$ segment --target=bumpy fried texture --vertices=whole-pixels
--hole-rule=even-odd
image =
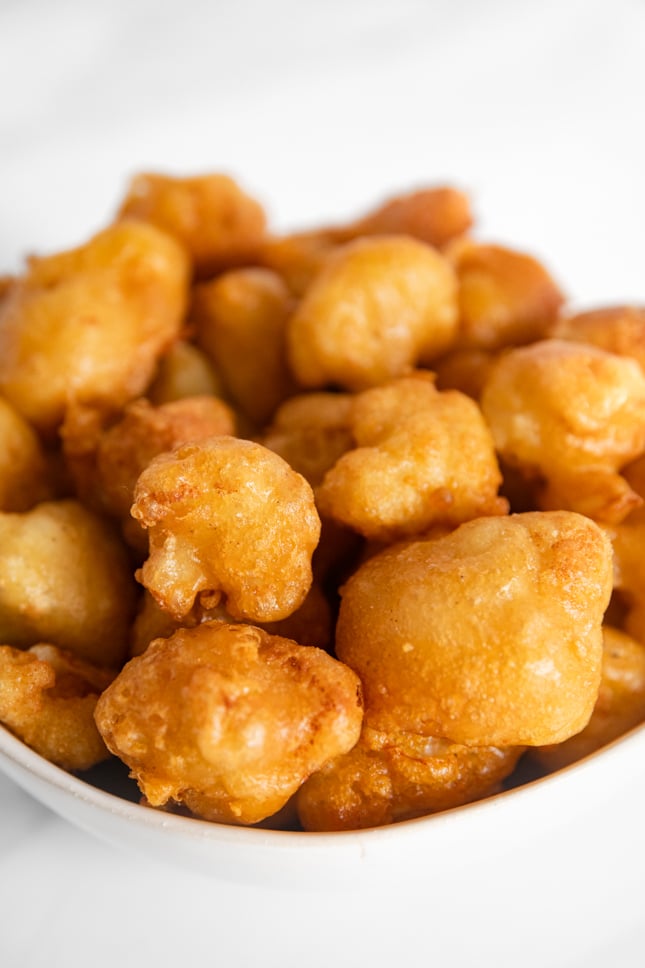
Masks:
[[[466,239],[455,243],[449,253],[455,267],[459,281],[460,347],[467,348],[499,349],[506,346],[524,344],[544,337],[564,301],[562,293],[548,272],[539,262],[529,255],[496,245],[487,245]]]
[[[141,394],[152,378],[159,356],[177,336],[186,309],[188,261],[184,251],[170,236],[144,223],[124,222],[101,232],[82,247],[45,258],[31,258],[26,275],[17,281],[0,307],[0,391],[40,431],[52,434],[62,422],[71,401],[90,401],[112,409]]]
[[[224,595],[227,611],[236,619],[262,622],[283,620],[301,605],[312,582],[311,557],[319,539],[320,523],[309,484],[277,455],[257,443],[228,437],[216,437],[184,446],[155,458],[139,477],[131,514],[149,531],[150,553],[138,576],[163,609],[179,620],[189,612],[197,600],[205,608],[216,606]]]
[[[344,454],[327,474],[316,494],[321,513],[355,529],[364,536],[372,539],[390,541],[418,534],[438,524],[456,525],[481,515],[506,513],[508,504],[497,496],[501,478],[490,433],[477,406],[471,399],[456,391],[437,392],[429,374],[418,373],[357,395],[352,402],[350,427],[357,447]]]
[[[0,642],[23,648],[42,642],[48,642],[101,666],[117,667],[126,656],[129,628],[135,609],[136,587],[128,557],[118,537],[106,522],[75,500],[42,503],[25,513],[0,513]]]
[[[284,281],[274,272],[260,267],[229,272],[213,281],[196,287],[191,312],[191,321],[195,325],[198,342],[219,373],[230,398],[258,427],[264,425],[278,406],[295,388],[287,366],[285,343],[286,322],[293,309],[293,299]]]
[[[43,757],[69,771],[85,770],[107,758],[109,753],[97,729],[94,719],[94,711],[98,697],[113,679],[115,674],[82,661],[72,654],[51,645],[39,644],[24,652],[10,646],[0,645],[0,722]]]
[[[311,774],[337,755],[350,749],[359,738],[362,716],[359,680],[350,670],[320,650],[277,637],[253,627],[215,622],[176,632],[171,638],[154,641],[143,656],[133,659],[101,697],[96,710],[96,722],[109,748],[127,763],[149,803],[160,807],[172,800],[183,803],[198,816],[211,820],[247,824],[258,822],[278,811]]]
[[[639,456],[645,448],[645,377],[635,361],[606,352],[596,347],[557,340],[546,340],[503,354],[492,370],[481,396],[482,411],[492,431],[498,453],[509,465],[518,469],[529,479],[539,478],[546,483],[539,502],[542,508],[568,508],[607,523],[617,523],[643,501],[619,473],[620,468]]]
[[[331,384],[350,390],[362,390],[407,373],[420,361],[427,362],[446,351],[456,337],[457,325],[456,280],[449,262],[436,250],[426,244],[405,236],[377,236],[357,240],[340,247],[329,256],[289,320],[287,331],[288,358],[295,377],[303,388],[323,388]]]
[[[244,191],[232,178],[222,174],[210,174],[179,178],[156,173],[142,173],[133,178],[119,212],[119,217],[141,219],[157,226],[177,238],[189,252],[197,274],[203,277],[233,266],[254,261],[265,233],[266,216],[261,205]]]
[[[292,396],[276,411],[272,423],[262,438],[262,444],[281,456],[315,488],[321,483],[326,473],[346,451],[352,448],[354,442],[350,427],[350,416],[352,408],[352,395],[343,393],[313,392]]]
[[[645,371],[645,308],[629,306],[617,306],[597,309],[563,317],[555,321],[549,333],[554,338],[593,344],[611,353],[634,358]]]
[[[479,518],[434,541],[419,541],[392,547],[364,563],[344,586],[336,637],[336,654],[361,676],[371,724],[386,731],[401,730],[447,738],[461,744],[479,746],[542,745],[566,739],[587,725],[599,688],[602,645],[601,622],[612,588],[612,554],[610,540],[596,524],[581,515],[565,511],[528,513],[507,517]]]
[[[645,720],[645,645],[616,629],[605,626],[603,652],[601,685],[594,709],[588,724],[581,732],[562,743],[538,748],[531,751],[531,758],[548,771],[559,769],[597,750]]]
[[[0,511],[24,511],[51,495],[51,488],[48,479],[47,459],[39,439],[32,427],[8,402],[0,397]]]
[[[404,732],[386,733],[364,726],[358,743],[352,750],[334,759],[309,779],[298,792],[296,799],[299,821],[306,831],[351,830],[385,825],[455,807],[479,799],[496,791],[499,785],[513,770],[521,753],[521,749],[500,749],[493,747],[469,747],[446,740]]]
[[[223,393],[222,381],[207,356],[201,349],[190,342],[181,339],[174,342],[161,358],[152,382],[146,391],[146,397],[153,403],[158,405],[187,397],[207,395],[222,397]]]

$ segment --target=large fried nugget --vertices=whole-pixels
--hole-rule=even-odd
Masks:
[[[51,645],[40,644],[24,651],[0,644],[0,721],[26,744],[48,760],[69,771],[85,770],[109,757],[109,752],[98,731],[94,719],[94,712],[98,697],[114,678],[115,673],[95,666]]]
[[[154,372],[159,356],[178,335],[187,305],[188,261],[185,252],[170,236],[145,223],[127,222],[106,229],[79,248],[44,258],[31,258],[26,275],[14,283],[0,308],[0,391],[38,430],[52,435],[63,420],[70,402],[90,401],[110,410],[143,393]]]
[[[610,352],[635,359],[645,372],[645,308],[632,306],[610,306],[561,317],[554,322],[550,330],[550,337],[592,344]]]
[[[430,375],[419,373],[357,395],[352,402],[349,424],[357,447],[344,454],[327,473],[317,491],[317,500],[321,513],[353,528],[367,538],[390,541],[415,535],[437,525],[456,525],[478,516],[507,513],[508,504],[496,495],[502,480],[491,435],[475,402],[457,391],[437,392]]]
[[[386,733],[364,726],[360,739],[352,750],[334,759],[311,777],[298,792],[296,799],[299,820],[306,831],[352,830],[384,825],[460,806],[496,792],[500,784],[513,770],[522,752],[521,748],[470,747],[454,743],[448,740],[402,732]]]
[[[312,582],[311,558],[320,536],[320,523],[310,485],[277,455],[257,443],[224,436],[188,444],[155,458],[139,477],[131,514],[149,531],[150,554],[139,573],[140,580],[164,609],[179,620],[189,612],[197,599],[206,608],[215,606],[224,595],[226,608],[233,618],[260,622],[283,620],[301,605]]]
[[[528,479],[537,479],[545,484],[539,502],[544,509],[565,508],[578,511],[602,522],[617,523],[643,502],[618,471],[645,450],[645,376],[635,361],[606,352],[594,346],[556,340],[545,340],[503,354],[491,371],[481,396],[481,407],[492,432],[498,453],[509,466],[516,468]]]
[[[250,196],[229,176],[217,173],[182,177],[175,177],[158,173],[140,173],[132,179],[119,211],[119,218],[137,218],[153,224],[177,238],[189,252],[198,276],[208,276],[229,267],[254,261],[265,233],[266,217],[261,204]]]
[[[96,710],[96,722],[109,748],[127,763],[150,804],[160,807],[172,800],[185,805],[197,815],[209,820],[248,824],[258,822],[278,811],[311,774],[337,755],[350,749],[358,739],[362,718],[359,680],[348,668],[318,649],[300,645],[253,627],[215,622],[176,632],[171,638],[154,641],[143,656],[133,659],[101,697]]]
[[[127,654],[129,627],[135,611],[136,587],[128,556],[119,538],[105,521],[73,499],[42,503],[25,513],[0,513],[0,642],[23,648],[42,642],[48,642],[101,666],[118,667]]]
[[[458,743],[477,746],[543,745],[564,740],[586,726],[598,694],[602,651],[601,621],[610,596],[612,581],[612,547],[606,535],[595,523],[577,513],[561,511],[475,519],[442,538],[394,546],[364,563],[344,586],[336,636],[336,654],[361,676],[372,725],[387,731],[400,730],[446,738]]]
[[[332,384],[351,390],[362,390],[410,372],[421,358],[425,363],[446,351],[455,339],[458,325],[455,275],[448,261],[432,247],[406,236],[376,236],[356,240],[338,248],[327,259],[289,320],[287,331],[287,351],[290,364],[297,381],[303,388],[322,388]]]

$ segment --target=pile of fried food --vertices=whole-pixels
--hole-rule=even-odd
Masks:
[[[628,305],[573,312],[548,270],[529,254],[477,239],[468,197],[450,186],[425,189],[395,198],[348,224],[292,234],[270,232],[263,207],[230,178],[217,174],[183,178],[147,173],[134,178],[111,224],[75,250],[29,259],[23,275],[1,280],[0,313],[0,722],[37,752],[68,771],[84,771],[113,756],[127,764],[146,804],[212,821],[318,831],[374,827],[455,807],[494,794],[528,760],[547,773],[590,753],[645,719],[645,311]]]

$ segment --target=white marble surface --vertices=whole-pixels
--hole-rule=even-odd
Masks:
[[[44,251],[83,240],[110,216],[130,174],[146,167],[178,172],[225,169],[264,199],[276,226],[302,225],[355,213],[391,192],[419,183],[451,181],[473,192],[483,236],[532,250],[546,261],[576,304],[633,300],[645,302],[645,139],[643,133],[645,5],[641,0],[453,0],[327,0],[323,2],[166,0],[1,0],[0,9],[0,271],[16,269],[28,251]],[[503,883],[505,867],[464,870],[463,903],[453,889],[442,906],[428,857],[428,894],[401,879],[360,892],[266,890],[181,871],[102,844],[53,815],[0,774],[0,964],[9,968],[218,964],[224,968],[356,965],[529,966],[630,968],[643,963],[645,837],[636,822],[642,802],[618,803],[593,830],[543,844],[540,871],[513,866],[518,884]],[[563,906],[562,878],[575,868],[574,892]],[[527,825],[527,846],[539,834]]]

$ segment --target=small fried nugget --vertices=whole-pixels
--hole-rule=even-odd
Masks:
[[[645,308],[632,306],[611,306],[560,317],[552,325],[549,335],[553,338],[593,344],[609,352],[635,359],[645,372]]]
[[[311,558],[320,536],[320,523],[310,485],[279,456],[251,441],[222,436],[191,443],[155,458],[139,477],[131,514],[149,531],[150,555],[138,574],[140,581],[175,619],[182,619],[197,601],[203,608],[215,607],[224,595],[226,610],[236,619],[262,622],[283,620],[301,605],[312,582]]]
[[[311,776],[295,796],[300,823],[306,831],[349,830],[380,826],[456,807],[498,792],[499,785],[513,770],[522,752],[522,748],[468,747],[443,739],[403,732],[385,733],[364,725],[359,742],[349,752],[337,757]]]
[[[335,756],[350,749],[359,738],[362,716],[360,685],[356,675],[325,652],[278,637],[251,626],[210,622],[151,643],[144,655],[131,660],[101,697],[96,709],[96,723],[109,748],[129,766],[149,804],[160,807],[172,800],[184,804],[197,816],[213,821],[253,824],[277,812],[311,774]]]
[[[203,278],[230,267],[254,261],[265,235],[266,215],[260,203],[249,195],[229,176],[217,173],[199,175],[188,177],[175,177],[157,173],[140,173],[132,179],[118,214],[119,218],[137,218],[153,224],[177,238],[190,253],[196,274]]]
[[[216,368],[230,398],[256,426],[263,426],[283,400],[294,392],[295,385],[288,368],[286,357],[286,324],[295,303],[285,283],[276,273],[264,268],[246,268],[229,272],[208,283],[195,287],[190,319],[196,330],[196,340]]]
[[[537,748],[530,751],[531,759],[548,771],[557,770],[599,749],[645,720],[645,645],[616,629],[605,626],[603,632],[603,651],[601,684],[597,700],[589,722],[581,732],[561,743]]]
[[[561,291],[545,267],[530,255],[506,248],[465,239],[457,241],[449,250],[448,254],[455,267],[458,279],[460,325],[459,348],[497,349],[507,346],[525,344],[545,337],[564,300]]]
[[[645,573],[643,551],[645,547],[645,506],[632,511],[621,523],[605,528],[612,542],[614,554],[614,591],[625,613],[621,624],[626,632],[641,642],[645,642]],[[631,470],[637,466],[633,465],[628,471],[630,484],[639,490],[641,496],[645,496],[645,490],[639,489],[635,473]],[[645,461],[639,461],[640,473],[645,469]]]
[[[430,374],[419,372],[359,394],[353,398],[350,424],[356,447],[343,455],[328,472],[317,491],[317,502],[321,513],[353,528],[369,539],[392,541],[419,534],[439,524],[455,525],[482,515],[506,514],[509,505],[497,493],[501,480],[492,438],[476,403],[457,391],[437,392]]]
[[[538,505],[544,509],[564,508],[578,511],[602,522],[617,523],[643,502],[618,471],[645,450],[645,377],[635,361],[609,353],[594,346],[557,340],[545,340],[504,353],[492,369],[481,396],[481,407],[492,432],[498,453],[509,466],[517,468],[530,480],[540,479],[545,484]]]
[[[275,413],[271,424],[261,439],[262,444],[281,456],[315,488],[322,482],[325,474],[336,462],[341,455],[352,448],[354,442],[350,427],[350,418],[352,407],[352,395],[344,393],[311,392],[292,396],[281,405]]]
[[[94,711],[98,697],[114,678],[115,673],[81,660],[71,653],[48,644],[38,644],[26,651],[0,644],[0,722],[44,758],[68,771],[83,771],[108,758],[109,753],[97,729],[94,719]]]
[[[0,642],[22,648],[46,641],[100,666],[118,667],[126,656],[129,630],[135,611],[136,587],[129,559],[122,543],[109,524],[75,500],[46,501],[23,513],[0,513]]]
[[[187,305],[188,261],[185,252],[171,237],[152,226],[134,222],[124,222],[102,231],[80,248],[43,258],[31,258],[25,276],[17,281],[0,307],[0,392],[41,432],[52,436],[63,421],[69,403],[90,401],[110,410],[141,394],[153,375],[159,356],[178,335]]]
[[[407,236],[375,236],[359,239],[337,248],[327,259],[290,318],[287,327],[287,354],[292,371],[302,388],[324,388],[332,385],[351,390],[363,390],[407,373],[421,360],[427,362],[447,351],[456,337],[458,324],[456,278],[448,261],[434,248]]]
[[[198,347],[185,339],[179,339],[173,343],[160,359],[153,380],[144,394],[153,404],[158,405],[187,397],[208,395],[222,397],[225,391],[221,379],[206,354]]]
[[[0,397],[0,511],[25,511],[40,501],[52,496],[52,489],[48,477],[48,465],[47,458],[41,443],[32,426],[5,400]]]
[[[371,725],[386,731],[400,730],[446,738],[457,743],[476,746],[532,746],[563,741],[586,726],[598,695],[602,650],[601,624],[612,587],[612,545],[603,530],[589,519],[572,512],[562,511],[479,518],[436,540],[411,542],[387,549],[364,563],[344,586],[336,634],[336,654],[361,676]]]

